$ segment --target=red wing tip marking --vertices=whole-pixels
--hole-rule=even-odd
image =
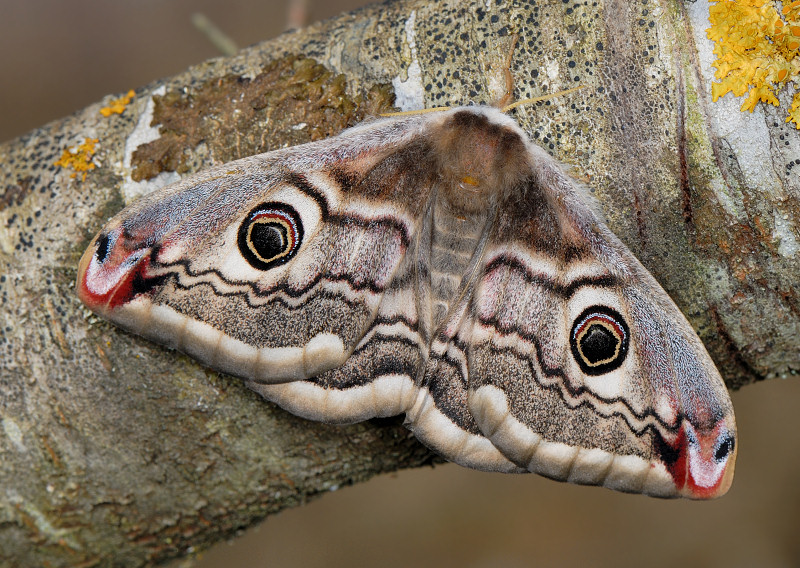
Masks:
[[[150,248],[140,248],[132,251],[126,250],[118,240],[121,229],[116,229],[107,235],[100,235],[92,243],[82,257],[79,264],[76,286],[79,299],[94,311],[102,314],[107,313],[115,308],[127,303],[140,293],[140,283],[146,280],[145,275],[150,259]]]
[[[667,468],[682,496],[694,499],[710,499],[722,496],[728,491],[732,482],[735,466],[735,460],[737,451],[735,438],[724,421],[720,421],[710,432],[700,432],[686,420],[671,447],[677,458]]]

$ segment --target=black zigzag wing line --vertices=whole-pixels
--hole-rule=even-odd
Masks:
[[[664,423],[654,412],[650,411],[638,415],[626,401],[620,398],[614,398],[604,399],[583,388],[571,389],[566,381],[560,381],[578,400],[577,404],[567,399],[558,384],[545,385],[538,380],[536,371],[529,357],[521,355],[511,348],[500,349],[490,346],[491,353],[501,354],[506,351],[525,364],[530,368],[530,373],[539,386],[544,389],[554,391],[568,408],[577,409],[585,406],[594,414],[602,418],[616,417],[621,418],[636,437],[640,438],[650,432],[663,441],[663,436],[653,422],[660,424],[666,431],[675,432],[680,429],[685,419],[682,413],[678,414],[676,426],[672,427]],[[611,404],[619,402],[628,409],[630,413],[645,424],[639,429],[629,422],[629,418],[623,413],[616,411],[606,414],[599,413],[592,400],[598,400]],[[468,389],[468,381],[461,371],[461,362],[450,357],[446,351],[442,354],[431,354],[431,359],[440,361],[450,366],[458,376],[463,385]],[[467,345],[455,336],[450,344],[456,347],[467,357]],[[557,376],[563,379],[564,375],[560,368],[547,369],[542,365],[543,370],[548,377]],[[542,356],[538,342],[534,342],[537,353],[537,358],[541,363]]]
[[[353,350],[353,354],[358,354],[371,348],[371,344],[375,341],[382,342],[390,342],[399,343],[419,349],[423,346],[421,341],[415,341],[406,337],[400,337],[395,334],[375,330],[367,342],[357,347]],[[374,319],[366,329],[362,335],[361,340],[370,335],[374,329],[380,326],[390,326],[400,323],[409,331],[419,336],[419,322],[413,322],[402,316],[396,316],[389,318],[379,316]],[[289,309],[300,309],[296,308],[289,307]]]
[[[362,386],[370,382],[379,377],[394,374],[403,375],[407,376],[413,380],[418,372],[417,366],[402,359],[401,360],[389,362],[385,361],[379,361],[373,373],[368,376],[358,377],[354,381],[343,388],[339,388],[327,386],[327,388],[345,391],[351,388]],[[386,337],[377,335],[368,344],[370,348],[375,348],[377,344],[386,344],[394,346],[400,343],[415,348],[419,348],[418,344],[404,338],[399,339],[391,336]],[[324,378],[320,377],[307,378],[306,381],[316,384],[320,384],[324,382]],[[354,351],[352,355],[357,355],[367,350],[365,346]]]
[[[158,270],[159,274],[153,274],[151,278],[162,279],[173,273],[179,281],[180,273],[169,269],[174,267],[181,266],[185,274],[193,279],[211,275],[228,286],[249,289],[252,295],[258,297],[267,297],[281,292],[290,297],[296,298],[302,296],[315,287],[323,280],[330,282],[346,282],[353,291],[367,290],[376,294],[385,292],[386,288],[391,288],[391,284],[387,287],[379,286],[371,281],[363,281],[358,285],[350,275],[334,276],[329,273],[321,273],[313,278],[308,285],[300,289],[293,289],[284,284],[280,284],[263,290],[258,288],[251,282],[227,279],[215,268],[197,271],[191,270],[189,259],[181,259],[168,263],[162,263],[157,260],[160,247],[155,246],[151,252],[151,259],[152,273]],[[361,226],[380,225],[384,224],[385,219],[361,220],[351,216],[337,218],[343,223],[351,223]],[[405,248],[407,249],[407,236],[403,238]],[[394,228],[399,228],[399,224],[393,220]],[[226,295],[220,292],[214,289],[220,295]],[[192,286],[181,286],[185,289]]]
[[[337,214],[330,211],[329,204],[322,191],[309,182],[303,174],[293,172],[285,174],[284,181],[307,195],[316,201],[320,208],[323,220],[346,226],[357,226],[361,228],[371,228],[379,226],[387,226],[400,233],[403,246],[407,248],[410,243],[411,238],[405,225],[388,215],[372,218],[368,218],[350,213],[346,215]]]
[[[172,278],[176,287],[183,290],[205,285],[211,287],[216,295],[220,297],[229,297],[242,296],[244,301],[249,307],[256,308],[264,307],[261,305],[251,303],[247,290],[240,290],[221,292],[214,287],[212,282],[203,282],[189,285],[185,285],[181,283],[176,272],[170,272],[153,278],[159,285],[165,283]],[[410,331],[419,334],[419,322],[412,322],[408,318],[398,315],[390,318],[380,316],[375,318],[365,332],[364,337],[374,328],[383,325],[389,326],[400,323]],[[327,291],[323,288],[316,290],[308,299],[324,298],[335,299],[351,307],[356,307],[361,305],[359,301],[349,299],[339,293]],[[378,338],[393,338],[397,342],[401,342],[419,348],[420,344],[407,339],[387,334],[377,331],[373,337]],[[289,312],[300,310],[305,306],[294,306],[288,303],[278,295],[270,301],[280,305]],[[353,351],[356,353],[361,351],[363,347]]]
[[[575,280],[566,286],[558,283],[543,275],[533,274],[524,263],[509,255],[502,254],[497,257],[487,264],[483,271],[483,277],[496,268],[501,267],[507,267],[522,274],[523,279],[528,283],[538,285],[564,298],[568,298],[572,296],[578,288],[586,286],[611,287],[618,283],[618,279],[612,275],[604,276],[586,277]]]
[[[154,277],[158,285],[166,283],[169,279],[173,279],[175,286],[182,290],[187,290],[201,286],[209,286],[216,297],[231,297],[242,296],[247,306],[256,309],[264,307],[264,304],[252,303],[247,289],[228,291],[219,291],[210,280],[187,285],[180,282],[179,273],[172,271]],[[320,298],[328,298],[338,300],[352,308],[364,305],[357,300],[349,299],[340,293],[328,291],[321,287],[308,296],[309,300]],[[290,311],[302,309],[303,306],[293,306],[285,301],[282,297],[278,295],[280,291],[276,291],[273,298],[269,298],[270,302],[278,303]],[[305,289],[298,297],[311,291],[316,286],[312,285]],[[267,298],[271,295],[264,295],[253,292],[255,296]],[[250,284],[243,284],[241,288],[250,288]],[[294,297],[287,293],[288,297]],[[144,282],[149,282],[149,278]]]
[[[412,322],[406,317],[400,315],[396,315],[391,317],[379,316],[375,318],[365,334],[369,333],[374,328],[382,325],[391,326],[400,323],[413,333],[419,333],[419,322]],[[391,335],[382,333],[378,331],[375,336],[379,335],[387,337],[391,337]]]
[[[355,349],[352,353],[359,354],[370,348],[373,342],[384,343],[392,343],[396,344],[398,343],[419,349],[420,347],[420,343],[408,338],[391,335],[380,332],[376,332],[370,339],[368,343]]]
[[[384,292],[385,288],[370,282],[366,282],[359,284],[355,283],[352,277],[346,275],[335,277],[326,273],[322,273],[314,277],[306,287],[295,289],[283,284],[276,285],[265,290],[260,290],[251,282],[227,279],[216,269],[211,269],[194,272],[190,269],[188,259],[181,259],[167,264],[155,263],[158,268],[168,269],[181,266],[186,275],[192,278],[200,278],[205,276],[212,275],[220,281],[229,286],[242,289],[234,293],[245,293],[249,290],[254,297],[266,298],[279,293],[284,293],[287,297],[296,298],[303,296],[310,290],[318,286],[321,281],[335,283],[346,282],[354,292],[366,290],[378,294]],[[161,278],[173,275],[179,281],[180,271],[170,270],[160,271],[147,278]],[[184,290],[200,284],[191,284],[181,286]],[[219,291],[214,288],[217,293],[221,296],[234,294]]]
[[[626,408],[632,416],[641,422],[648,423],[656,422],[667,431],[678,432],[685,418],[684,414],[679,412],[674,426],[665,422],[652,410],[647,410],[641,413],[636,412],[626,400],[620,397],[607,398],[596,394],[582,386],[573,387],[565,379],[565,374],[560,367],[547,367],[543,362],[542,349],[537,339],[533,338],[527,340],[534,346],[536,357],[542,372],[548,378],[560,379],[552,384],[545,384],[540,381],[536,370],[529,356],[520,353],[512,347],[499,348],[489,345],[490,351],[494,354],[502,355],[509,354],[529,367],[531,375],[539,386],[544,389],[556,392],[567,407],[576,408],[588,403],[593,413],[601,417],[617,416],[623,419],[631,431],[638,436],[644,433],[650,425],[645,426],[640,430],[628,421],[628,417],[624,414],[614,411],[609,414],[604,414],[598,411],[592,401],[607,405],[620,404]],[[567,399],[564,391],[574,398],[580,401],[577,405]]]

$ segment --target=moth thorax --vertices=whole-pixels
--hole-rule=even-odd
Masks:
[[[519,188],[530,170],[526,145],[521,135],[513,126],[495,123],[482,113],[469,110],[461,110],[450,115],[435,133],[434,143],[442,177],[444,195],[453,209],[467,214],[483,211],[493,203],[504,200],[513,192]]]

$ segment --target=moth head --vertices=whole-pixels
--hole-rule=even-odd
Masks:
[[[516,123],[496,109],[481,107],[457,109],[444,113],[441,127],[432,131],[432,139],[447,198],[454,208],[468,214],[486,210],[490,203],[504,200],[520,188],[530,172],[526,142],[527,138]]]

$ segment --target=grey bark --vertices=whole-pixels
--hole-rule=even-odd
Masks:
[[[530,135],[592,186],[611,227],[662,283],[697,329],[731,387],[798,372],[800,324],[798,233],[798,133],[773,106],[742,116],[736,102],[710,103],[708,44],[704,43],[703,2],[609,0],[604,3],[501,3],[474,0],[445,2],[398,1],[366,9],[195,67],[175,77],[143,87],[123,114],[102,117],[99,103],[0,146],[0,312],[2,367],[0,374],[0,565],[144,565],[200,550],[267,515],[382,472],[436,461],[396,420],[335,427],[302,421],[264,402],[235,380],[201,367],[188,358],[128,334],[90,315],[77,301],[73,289],[78,259],[93,234],[134,195],[206,165],[329,135],[381,109],[394,97],[405,106],[489,103],[503,95],[503,65],[514,31],[521,37],[511,65],[517,99],[585,85],[581,92],[515,110],[515,117]],[[84,179],[54,165],[66,147],[79,145],[87,137],[99,139],[96,166]]]

